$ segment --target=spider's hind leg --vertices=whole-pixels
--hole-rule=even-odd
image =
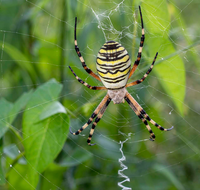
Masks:
[[[146,126],[151,135],[150,139],[151,138],[153,141],[155,138],[155,136],[153,132],[147,122],[147,120],[150,122],[159,129],[163,131],[169,131],[173,129],[173,125],[172,127],[168,129],[164,128],[151,119],[148,115],[144,110],[131,95],[127,92],[126,97],[125,95],[125,99],[136,114],[143,122]]]
[[[147,121],[136,107],[132,101],[132,97],[128,92],[127,94],[124,99],[125,99],[130,106],[138,117],[140,118],[145,125],[148,130],[150,134],[150,140],[154,141],[155,139],[155,135],[152,130]]]
[[[131,99],[133,103],[139,111],[144,117],[145,118],[151,123],[155,126],[162,131],[169,131],[173,129],[173,125],[172,127],[167,129],[162,127],[162,126],[158,124],[153,120],[149,117],[149,116],[144,110],[138,103],[134,98],[131,98]]]
[[[87,140],[88,145],[91,146],[95,145],[96,144],[92,144],[90,143],[94,132],[94,130],[98,122],[99,122],[103,115],[106,109],[111,101],[111,98],[108,98],[106,102],[103,106],[101,110],[95,120],[92,125],[92,128],[91,128],[89,136]]]
[[[74,135],[79,135],[84,129],[88,127],[88,125],[92,122],[95,117],[96,117],[95,121],[93,123],[91,131],[90,129],[90,134],[87,141],[88,143],[88,145],[93,145],[95,144],[90,144],[91,139],[94,132],[94,130],[97,124],[100,120],[104,113],[111,100],[111,98],[107,95],[106,95],[98,106],[93,113],[89,119],[88,122],[83,125],[80,129],[75,132],[72,132],[71,127],[70,128],[70,133]],[[98,113],[98,117],[97,115]]]
[[[153,120],[149,117],[149,116],[144,110],[141,106],[140,108],[140,111],[143,116],[150,122],[159,129],[163,131],[169,131],[173,129],[175,127],[171,126],[173,127],[167,129],[162,127],[162,126],[158,124]]]
[[[86,123],[78,130],[76,132],[72,132],[72,131],[70,126],[70,130],[69,128],[71,134],[76,135],[78,135],[91,123],[96,116],[97,114],[98,113],[94,112],[93,113],[89,119],[87,123]]]

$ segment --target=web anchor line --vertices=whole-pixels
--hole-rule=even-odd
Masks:
[[[124,181],[118,182],[118,186],[122,188],[122,190],[132,190],[132,188],[124,186],[125,185],[121,185],[125,182],[130,182],[130,178],[123,173],[123,171],[128,169],[128,167],[122,162],[126,160],[126,157],[124,155],[122,148],[123,148],[123,144],[129,139],[127,138],[126,140],[121,142],[120,140],[119,144],[121,144],[121,145],[120,149],[119,149],[122,155],[122,157],[118,159],[119,162],[122,169],[117,171],[119,172],[118,173],[119,177],[124,178],[126,179],[122,180]]]

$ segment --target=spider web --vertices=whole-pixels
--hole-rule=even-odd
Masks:
[[[170,2],[178,11],[179,15],[168,24],[173,26],[170,30],[170,39],[174,47],[178,47],[178,52],[175,56],[181,56],[186,68],[186,96],[183,103],[184,117],[178,110],[172,98],[160,84],[161,78],[152,71],[144,83],[128,88],[128,92],[136,99],[152,119],[168,128],[175,126],[174,130],[166,133],[161,131],[150,125],[156,136],[156,142],[149,141],[149,134],[144,125],[138,118],[128,104],[115,105],[111,103],[96,128],[92,141],[97,146],[87,147],[87,139],[91,125],[76,137],[69,134],[68,139],[64,147],[67,151],[77,148],[84,154],[89,154],[93,157],[88,161],[82,161],[69,153],[68,157],[77,162],[79,166],[69,168],[65,174],[66,182],[59,187],[41,173],[40,177],[46,180],[53,189],[74,189],[76,183],[78,189],[84,189],[85,185],[93,180],[104,189],[112,182],[112,189],[118,189],[117,184],[122,189],[131,189],[135,186],[141,189],[159,189],[163,186],[167,188],[190,189],[190,184],[193,189],[199,187],[192,183],[198,181],[199,169],[199,141],[200,131],[199,127],[200,103],[199,75],[191,53],[199,58],[199,45],[194,49],[188,48],[190,44],[184,43],[179,34],[183,32],[187,39],[199,40],[196,18],[192,17],[186,18],[186,23],[193,23],[185,26],[180,17],[194,8],[200,6],[200,2],[191,0],[186,2]],[[70,64],[80,78],[92,85],[102,85],[101,83],[92,79],[83,69],[74,49],[73,35],[74,27],[74,7],[77,6],[78,26],[77,25],[78,42],[81,52],[89,68],[96,72],[94,63],[98,51],[105,41],[114,40],[119,42],[130,52],[132,63],[135,59],[138,50],[141,31],[141,26],[138,16],[138,8],[134,9],[132,0],[106,1],[70,1],[66,4],[72,9],[68,15],[67,20],[63,20],[53,1],[42,1],[30,0],[22,1],[14,2],[27,8],[31,7],[35,10],[34,15],[36,17],[31,34],[27,31],[20,31],[20,23],[16,29],[0,27],[2,43],[0,57],[1,80],[0,85],[1,97],[14,101],[17,95],[10,95],[15,89],[19,96],[28,89],[42,85],[41,83],[24,82],[21,86],[15,83],[15,77],[7,82],[4,72],[7,63],[25,62],[43,69],[50,67],[49,71],[60,67],[58,63],[45,58],[31,61],[26,61],[15,58],[11,60],[5,53],[5,45],[10,38],[17,39],[19,44],[23,46],[23,38],[38,41],[33,50],[37,53],[44,47],[54,48],[65,51],[67,61],[63,68],[66,72],[66,76],[64,80],[64,90],[61,97],[67,100],[63,105],[77,118],[71,117],[70,126],[75,131],[85,124],[92,113],[107,92],[99,92],[88,89],[79,83],[67,69]],[[58,41],[60,33],[56,33],[58,40],[52,41],[49,37],[52,33],[51,28],[55,26],[55,22],[60,24],[64,23],[67,27],[66,48],[62,47]],[[140,78],[146,71],[154,58],[145,53],[145,48],[151,48],[144,45],[142,59],[135,76],[130,81]],[[126,21],[120,27],[114,17],[121,18],[125,17]],[[0,0],[0,7],[9,4],[8,9],[12,0],[8,1]],[[150,34],[145,27],[145,31],[150,38],[157,38],[156,34]],[[14,150],[19,149],[15,144],[8,148]],[[174,22],[180,22],[182,27],[175,27]],[[29,183],[19,170],[14,170]],[[52,75],[44,73],[46,79],[51,79]],[[8,156],[2,151],[3,161]],[[54,51],[52,55],[58,58],[58,52]],[[180,72],[178,68],[172,66],[171,69]],[[91,176],[85,176],[85,170]],[[13,185],[9,184],[12,189],[16,189]],[[163,31],[168,29],[160,26]],[[146,12],[142,9],[144,17]],[[7,21],[2,18],[2,23]],[[157,9],[161,8],[159,3]],[[23,9],[19,14],[23,14]],[[158,50],[162,48],[160,44]],[[24,156],[24,160],[28,162]]]

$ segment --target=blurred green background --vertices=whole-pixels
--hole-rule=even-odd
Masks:
[[[80,190],[89,189],[122,189],[117,183],[125,179],[118,176],[118,170],[122,169],[118,160],[122,157],[119,142],[127,140],[123,145],[123,153],[127,158],[123,163],[129,168],[122,172],[130,178],[130,182],[126,182],[122,185],[138,190],[177,190],[199,189],[200,166],[199,162],[200,148],[200,117],[200,66],[199,62],[200,44],[199,12],[200,4],[198,0],[189,1],[183,0],[174,1],[152,0],[106,0],[81,0],[1,0],[0,5],[0,121],[0,189],[11,189],[24,190],[35,189],[39,190],[54,189]],[[89,68],[96,72],[96,55],[103,44],[108,40],[114,40],[119,42],[127,49],[133,63],[136,58],[141,36],[141,27],[138,9],[141,5],[145,30],[145,40],[141,62],[138,68],[129,81],[140,79],[148,69],[157,51],[159,53],[154,69],[145,81],[141,84],[128,88],[129,93],[135,98],[150,116],[154,120],[166,128],[175,127],[172,131],[165,133],[151,126],[156,136],[156,140],[152,142],[148,140],[149,134],[144,125],[133,112],[127,103],[118,105],[110,104],[103,117],[97,126],[92,141],[97,146],[89,147],[86,142],[91,126],[78,136],[68,135],[70,125],[75,132],[86,122],[105,95],[107,91],[93,91],[80,84],[69,70],[69,64],[79,77],[89,84],[102,86],[100,82],[88,75],[84,70],[74,48],[74,17],[78,17],[77,37],[80,50]]]

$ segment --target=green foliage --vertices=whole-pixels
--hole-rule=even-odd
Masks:
[[[29,181],[35,188],[38,181],[39,173],[43,172],[46,168],[56,157],[61,150],[65,141],[66,140],[69,126],[69,119],[65,112],[65,110],[61,104],[56,101],[61,90],[62,86],[54,80],[52,80],[47,83],[39,87],[33,94],[31,98],[26,107],[23,117],[23,132],[24,144],[26,155],[29,165],[29,171],[28,173]]]
[[[26,107],[23,113],[23,128],[22,130],[23,136],[22,138],[13,126],[10,130],[14,131],[24,147],[25,153],[16,154],[18,153],[16,149],[17,145],[12,145],[8,147],[5,147],[4,151],[7,156],[13,160],[13,164],[11,164],[11,170],[8,176],[9,182],[17,189],[27,189],[27,186],[35,189],[37,185],[40,173],[46,170],[49,164],[51,164],[61,150],[66,140],[69,128],[69,118],[66,113],[65,108],[57,100],[63,86],[54,80],[50,80],[50,81],[42,85],[37,89],[24,94],[13,104],[3,99],[0,101],[1,121],[1,135],[3,136],[9,128],[9,127],[16,117],[20,110]],[[25,154],[26,159],[25,163],[20,163],[20,154],[23,156]],[[24,175],[22,176],[16,173],[15,171],[21,171]],[[26,175],[27,179],[22,178]],[[3,171],[1,171],[1,176],[3,175]],[[67,169],[65,167],[62,172]],[[19,160],[19,163],[16,161]],[[20,183],[17,182],[20,180]]]

